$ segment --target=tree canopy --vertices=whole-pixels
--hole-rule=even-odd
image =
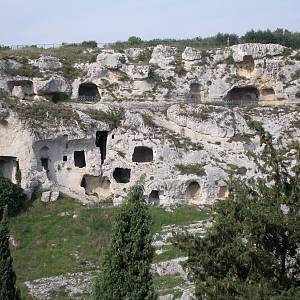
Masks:
[[[187,235],[176,236],[175,244],[187,252],[188,256],[187,266],[196,285],[196,295],[198,299],[299,299],[300,291],[300,255],[299,251],[300,241],[300,168],[299,164],[300,152],[299,144],[292,145],[289,149],[281,150],[275,148],[270,134],[264,130],[260,124],[254,123],[254,128],[260,133],[263,150],[261,155],[252,155],[258,166],[258,171],[262,172],[261,178],[247,182],[234,179],[231,184],[228,200],[218,202],[213,209],[213,225],[207,232],[203,238]],[[296,164],[291,163],[293,158]]]

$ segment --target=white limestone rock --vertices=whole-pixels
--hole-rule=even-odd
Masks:
[[[197,61],[201,60],[202,56],[201,57],[201,52],[200,52],[194,48],[190,47],[186,47],[183,53],[182,54],[182,59],[188,61]]]
[[[97,56],[97,62],[99,65],[108,69],[116,70],[121,68],[123,64],[125,64],[127,60],[127,58],[125,54],[120,53],[110,52],[106,51],[101,53]]]
[[[51,56],[47,56],[43,55],[42,56],[37,59],[38,60],[34,60],[30,63],[33,64],[35,66],[40,67],[38,68],[44,71],[47,70],[55,71],[58,70],[62,68],[62,64],[59,59],[59,58]]]
[[[160,68],[164,69],[175,63],[175,57],[178,51],[177,48],[163,45],[157,45],[153,50],[150,61],[149,63],[158,65]]]
[[[150,66],[146,65],[141,66],[139,65],[128,65],[126,68],[126,72],[131,79],[136,80],[147,79],[149,76],[150,70]]]
[[[52,94],[58,92],[65,93],[69,95],[71,92],[71,87],[70,85],[64,77],[58,75],[54,75],[49,78],[49,79],[45,80],[39,79],[35,79],[34,82],[35,93],[39,95],[47,95]]]
[[[283,53],[286,48],[286,47],[276,44],[270,44],[250,43],[245,43],[247,44],[242,44],[231,46],[232,54],[235,62],[242,62],[244,58],[244,56],[249,55],[250,55],[255,59],[266,57],[267,55],[271,56],[275,56],[280,55]]]

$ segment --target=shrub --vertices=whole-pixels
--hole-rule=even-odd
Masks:
[[[291,76],[292,80],[296,80],[300,78],[300,69],[296,70]]]
[[[98,46],[97,42],[95,41],[83,41],[81,44],[82,47],[93,48],[97,48]]]
[[[300,89],[295,95],[297,98],[300,98]]]
[[[181,165],[178,164],[174,166],[179,170],[182,175],[189,175],[193,174],[199,176],[199,177],[206,176],[206,173],[204,168],[201,164],[197,164]]]
[[[142,40],[140,37],[132,36],[128,38],[128,44],[131,46],[136,46],[141,45],[143,41]]]
[[[38,67],[29,64],[25,64],[18,68],[10,68],[6,69],[6,71],[7,75],[14,76],[21,76],[33,78],[36,77],[42,77],[42,75]]]
[[[4,177],[0,174],[0,214],[2,214],[3,210],[3,209],[6,205],[8,209],[8,215],[10,216],[14,216],[22,210],[25,206],[27,198],[22,189],[18,186],[14,184],[8,179]]]

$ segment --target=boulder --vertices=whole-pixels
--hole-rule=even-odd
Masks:
[[[125,49],[125,53],[127,57],[131,60],[138,60],[146,54],[146,53],[152,51],[148,48],[128,48],[130,49]]]
[[[40,80],[38,79],[34,81],[34,85],[36,92],[36,94],[41,95],[45,95],[54,93],[58,92],[65,93],[69,95],[71,92],[71,87],[70,85],[64,77],[56,75],[53,75],[53,76],[46,80]]]
[[[180,299],[181,300],[196,300],[195,296],[194,295],[191,291],[184,291]]]
[[[43,193],[41,198],[41,202],[47,203],[52,202],[58,201],[57,200],[59,196],[59,191],[47,191]]]
[[[178,51],[176,47],[165,46],[163,45],[159,45],[154,48],[150,61],[150,64],[155,64],[162,68],[162,69],[166,68],[170,65],[175,63],[176,58],[175,57]]]
[[[194,48],[188,47],[187,46],[182,54],[182,59],[188,61],[190,61],[201,60],[202,56],[201,57],[201,52],[198,51]]]
[[[235,45],[231,47],[233,57],[235,62],[242,62],[244,58],[244,56],[250,55],[255,59],[259,59],[267,56],[275,56],[280,55],[285,51],[286,47],[276,44],[269,44],[251,43],[247,43],[245,44]]]
[[[62,64],[59,59],[59,58],[51,56],[48,56],[42,55],[39,59],[32,61],[32,64],[36,66],[42,70],[52,70],[54,71],[62,68]]]
[[[145,79],[149,77],[150,70],[150,66],[146,65],[145,66],[135,65],[128,65],[126,68],[126,72],[130,78],[134,80],[137,79]]]
[[[97,63],[101,66],[110,69],[116,70],[121,68],[123,64],[125,64],[127,60],[127,58],[124,53],[123,55],[122,53],[102,52],[97,57]]]

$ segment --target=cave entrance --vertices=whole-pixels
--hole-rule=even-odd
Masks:
[[[158,190],[152,190],[148,198],[148,203],[151,204],[159,204],[160,201],[159,192]]]
[[[0,156],[0,171],[3,176],[4,177],[11,180],[11,181],[15,181],[15,176],[17,169],[17,164],[16,157],[4,156]]]
[[[276,99],[275,92],[273,88],[265,88],[261,90],[261,101],[275,101]]]
[[[108,131],[97,131],[96,134],[96,148],[97,146],[100,150],[101,158],[101,162],[103,165],[105,158],[106,160],[106,149],[107,145]]]
[[[135,162],[141,163],[144,162],[149,162],[153,161],[153,152],[152,148],[147,147],[143,146],[138,146],[134,148],[134,152],[132,157],[132,161]]]
[[[83,177],[81,186],[85,188],[85,190],[86,194],[91,195],[96,194],[100,197],[103,198],[107,197],[111,195],[111,189],[110,187],[111,183],[108,177],[94,176],[88,175],[84,175]]]
[[[226,186],[220,186],[218,193],[218,198],[220,199],[224,199],[228,197],[228,187]]]
[[[45,146],[41,148],[40,153],[40,159],[42,168],[48,173],[49,171],[49,155],[50,149],[46,146]]]
[[[81,84],[80,84],[78,92],[79,99],[84,100],[94,100],[98,98],[99,98],[99,93],[97,85],[93,83],[83,83]]]
[[[63,92],[53,92],[55,93],[47,94],[48,101],[49,100],[53,102],[53,103],[57,103],[65,101],[69,99],[69,98],[68,94],[67,94]]]
[[[224,99],[227,104],[236,105],[244,105],[257,103],[259,99],[260,94],[257,88],[249,86],[250,87],[235,87],[228,92]]]
[[[34,94],[33,89],[33,82],[29,80],[14,80],[8,82],[8,87],[10,91],[12,96],[19,98],[24,98],[27,96],[31,96]]]
[[[74,163],[75,167],[82,168],[86,166],[85,153],[83,150],[81,151],[74,151]]]
[[[123,168],[115,168],[113,174],[114,179],[119,183],[126,183],[130,182],[131,173],[131,169]]]
[[[255,64],[254,59],[252,55],[245,55],[242,62],[237,63],[238,71],[238,75],[241,76],[247,77],[248,76],[253,72],[255,68]]]
[[[200,186],[198,182],[194,181],[189,184],[186,190],[185,195],[186,199],[187,199],[192,203],[196,204],[200,204],[203,199],[203,198]]]
[[[201,101],[201,94],[200,96],[201,89],[201,85],[198,83],[192,83],[190,86],[190,90],[188,98],[188,102],[193,103],[200,103]]]

